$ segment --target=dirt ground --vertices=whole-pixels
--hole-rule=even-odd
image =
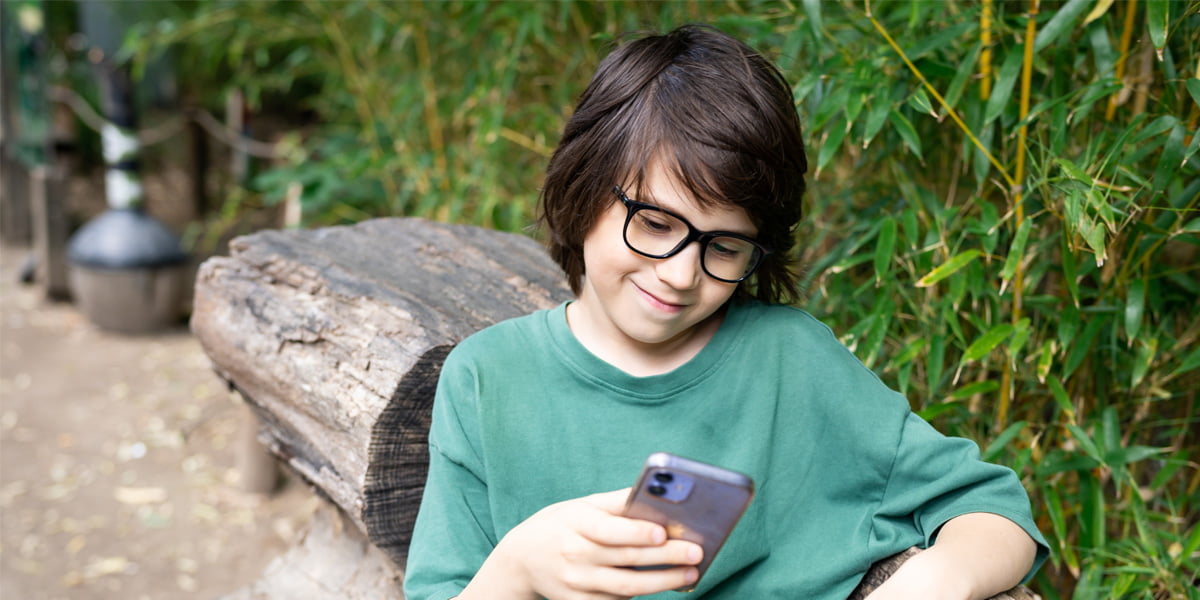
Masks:
[[[261,496],[238,490],[234,454],[243,408],[210,370],[208,360],[184,323],[166,332],[133,337],[98,330],[71,304],[45,301],[39,288],[18,283],[17,272],[28,251],[23,248],[0,248],[0,599],[133,599],[218,598],[255,580],[266,565],[300,536],[318,503],[303,483],[288,479],[275,495]]]

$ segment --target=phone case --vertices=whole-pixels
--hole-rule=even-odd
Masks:
[[[659,523],[665,527],[669,538],[691,541],[700,545],[704,551],[704,558],[698,566],[700,580],[754,496],[754,484],[751,478],[741,473],[667,453],[657,452],[648,458],[636,485],[631,492],[624,511],[625,516]],[[693,591],[694,585],[677,591]]]

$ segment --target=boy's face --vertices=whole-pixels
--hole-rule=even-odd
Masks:
[[[592,348],[595,341],[612,352],[649,351],[657,353],[697,341],[702,345],[715,329],[702,326],[732,296],[738,284],[719,281],[705,274],[700,264],[700,244],[694,241],[672,257],[656,260],[637,254],[626,245],[623,235],[627,212],[625,205],[615,199],[602,213],[583,242],[585,270],[579,298],[571,315],[572,327],[586,347]],[[617,182],[633,200],[658,206],[683,217],[697,229],[730,231],[752,237],[758,232],[745,211],[739,207],[727,206],[702,209],[680,183],[656,160],[647,170],[644,189],[639,195],[628,182]]]

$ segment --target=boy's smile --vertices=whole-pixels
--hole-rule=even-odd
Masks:
[[[585,272],[578,300],[567,308],[568,321],[573,333],[593,354],[631,374],[643,376],[664,373],[678,367],[699,352],[716,331],[724,314],[719,311],[736,289],[737,284],[719,281],[705,274],[700,263],[700,242],[692,242],[674,255],[663,259],[648,258],[633,251],[624,242],[623,233],[628,212],[624,204],[615,200],[599,217],[583,242]],[[652,204],[679,215],[699,229],[731,231],[752,237],[757,231],[743,208],[726,206],[702,209],[685,189],[658,160],[649,165],[641,194],[635,201]]]

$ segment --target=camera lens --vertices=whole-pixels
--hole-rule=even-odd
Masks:
[[[654,475],[654,479],[660,483],[667,484],[671,483],[675,477],[669,472],[656,472]]]
[[[667,490],[664,486],[660,485],[652,484],[646,489],[650,494],[654,496],[662,496],[666,494]]]

